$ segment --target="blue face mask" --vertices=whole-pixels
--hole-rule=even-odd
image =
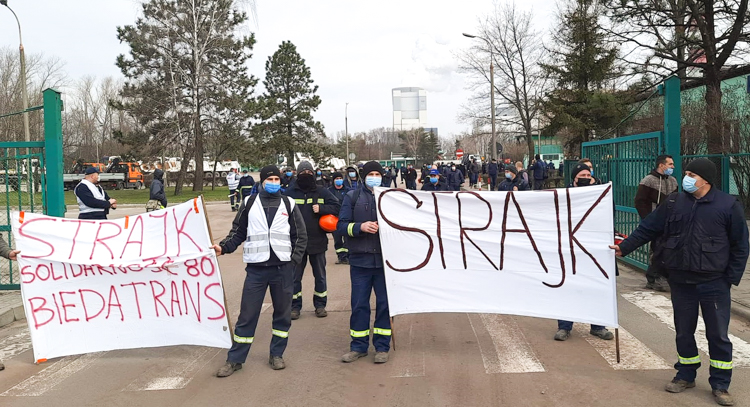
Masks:
[[[317,175],[321,175],[321,171],[317,171]]]
[[[670,176],[673,174],[674,170],[673,168],[667,168],[664,173],[665,175]]]
[[[438,183],[439,178],[437,177],[430,177],[430,181],[433,185],[434,184]]]
[[[289,171],[285,173],[286,176],[291,177],[293,173],[290,171]]]
[[[505,173],[505,175],[507,179],[511,179],[513,175],[511,174],[513,173]]]
[[[338,186],[342,186],[344,182],[343,179],[337,179],[335,180],[334,181],[335,185]]]
[[[593,167],[590,171],[592,178],[594,175],[594,170]]]
[[[271,194],[277,193],[280,189],[280,183],[278,183],[264,182],[264,187],[267,192]]]
[[[382,181],[382,178],[377,176],[367,176],[365,181],[367,186],[371,188],[373,188],[381,185]]]
[[[683,189],[685,192],[692,193],[696,192],[699,188],[696,185],[696,179],[688,176],[684,176],[682,183]]]
[[[349,172],[348,174],[350,178],[354,178],[356,177],[356,173],[354,172]]]

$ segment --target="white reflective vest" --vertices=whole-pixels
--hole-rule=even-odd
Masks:
[[[84,184],[91,192],[94,197],[98,200],[106,201],[105,196],[103,191],[98,186],[87,180],[83,179],[79,184]],[[103,208],[93,208],[86,206],[76,194],[77,202],[79,206],[79,213],[83,214],[84,213],[104,212],[106,210]],[[78,186],[73,191],[77,190]]]
[[[292,252],[290,217],[293,213],[287,213],[286,205],[280,202],[270,228],[267,219],[266,215],[258,196],[253,204],[248,214],[247,235],[243,250],[243,262],[248,263],[261,263],[269,260],[271,248],[280,261],[290,261]],[[289,199],[290,209],[294,209],[294,201],[283,195],[281,199]],[[246,206],[251,197],[247,197],[245,201]]]
[[[239,184],[239,178],[236,173],[232,172],[231,172],[226,175],[227,184],[230,190],[236,190]]]

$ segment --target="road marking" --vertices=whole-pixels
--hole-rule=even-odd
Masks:
[[[74,374],[86,368],[99,359],[99,358],[107,352],[95,352],[82,355],[70,356],[64,358],[56,362],[1,394],[0,396],[40,396],[53,388]]]
[[[481,352],[486,374],[505,373],[522,373],[545,372],[544,366],[540,362],[534,353],[520,328],[513,317],[494,314],[467,314]],[[485,328],[477,332],[480,324]]]
[[[32,348],[30,333],[27,328],[23,328],[19,333],[7,337],[0,342],[0,361],[10,359]]]
[[[589,332],[590,328],[588,324],[579,324],[574,325],[575,331],[589,343],[607,362],[614,370],[647,370],[672,369],[672,366],[626,330],[622,328],[619,329],[621,357],[620,363],[617,363],[616,352],[616,345],[615,340],[603,340],[590,334]]]
[[[621,294],[623,298],[632,303],[650,315],[656,318],[668,326],[671,330],[675,330],[673,315],[673,310],[671,300],[664,296],[649,292],[634,292]],[[732,343],[733,347],[733,361],[734,367],[746,367],[750,366],[750,344],[730,333],[728,336]],[[696,343],[699,349],[706,354],[709,354],[709,347],[705,332],[705,324],[701,316],[699,317],[695,337]]]
[[[415,328],[415,322],[411,321],[408,327],[408,331],[403,331],[394,329],[393,333],[398,341],[398,351],[396,355],[392,377],[406,378],[407,377],[425,377],[425,362],[424,339],[423,335],[419,333],[419,327]],[[393,327],[400,328],[400,324]]]
[[[164,360],[162,364],[166,367],[162,369],[153,369],[142,375],[137,378],[121,391],[177,390],[185,388],[190,382],[197,372],[201,370],[205,365],[219,353],[221,349],[193,346],[181,346],[175,348],[173,353],[180,355],[176,357],[166,356],[159,358]]]

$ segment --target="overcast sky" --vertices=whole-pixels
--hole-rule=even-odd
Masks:
[[[470,128],[456,119],[459,107],[469,96],[453,55],[454,50],[468,47],[475,41],[461,36],[462,32],[474,32],[479,18],[493,10],[493,0],[463,0],[459,2],[420,0],[382,0],[374,2],[335,0],[256,0],[257,26],[251,17],[246,30],[255,32],[257,42],[249,69],[252,74],[262,80],[265,62],[284,40],[292,41],[310,68],[323,102],[314,117],[323,123],[329,136],[344,129],[344,103],[349,102],[349,133],[392,125],[391,88],[404,86],[421,87],[427,90],[428,126],[439,128],[441,137]],[[26,52],[57,56],[65,62],[65,70],[72,81],[86,75],[122,77],[114,62],[117,55],[129,51],[116,40],[116,27],[133,23],[140,10],[140,2],[134,0],[8,0],[22,24]],[[553,20],[554,2],[547,0],[525,0],[517,3],[520,8],[533,8],[536,27],[545,31]],[[17,27],[11,13],[0,5],[0,45],[17,46]]]

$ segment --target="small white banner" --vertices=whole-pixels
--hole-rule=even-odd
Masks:
[[[379,231],[385,266],[390,315],[430,312],[466,312],[511,314],[591,323],[614,327],[618,327],[614,251],[608,248],[614,238],[612,186],[608,185],[539,191],[513,192],[425,192],[396,189],[376,188]]]
[[[231,346],[219,267],[214,251],[209,248],[211,244],[201,198],[166,209],[118,219],[101,221],[55,218],[37,214],[18,212],[12,213],[12,226],[17,249],[21,250],[19,261],[22,295],[36,361],[62,356],[109,350],[189,344],[226,348]]]

